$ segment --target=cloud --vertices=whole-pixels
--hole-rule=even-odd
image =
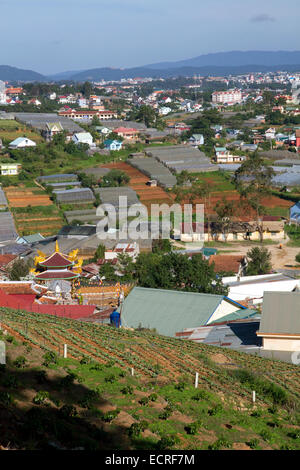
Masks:
[[[259,14],[255,16],[254,15],[251,19],[251,22],[274,22],[276,21],[275,18],[267,14]]]

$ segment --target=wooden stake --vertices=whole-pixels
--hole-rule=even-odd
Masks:
[[[195,388],[198,388],[199,378],[199,374],[200,373],[196,372],[195,379]]]

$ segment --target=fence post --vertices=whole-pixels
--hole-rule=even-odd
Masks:
[[[199,374],[200,373],[196,372],[195,377],[195,388],[198,388],[199,378]]]
[[[134,368],[131,368],[131,376],[134,376]]]
[[[63,355],[64,358],[67,358],[67,344],[64,344],[64,348]]]
[[[255,403],[256,401],[256,392],[254,391],[252,391],[252,402]]]

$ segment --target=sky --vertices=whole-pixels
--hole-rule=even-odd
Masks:
[[[253,0],[249,2],[237,0],[52,0],[0,0],[0,64],[29,69],[45,74],[51,74],[71,70],[83,70],[100,67],[131,67],[159,62],[186,59],[208,53],[237,50],[300,50],[299,22],[300,10],[300,0]]]

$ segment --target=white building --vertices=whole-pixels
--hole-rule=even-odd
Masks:
[[[212,103],[215,104],[226,104],[231,105],[239,103],[242,101],[242,93],[240,90],[236,89],[231,89],[233,90],[223,91],[217,91],[213,93],[212,94]]]
[[[36,143],[26,137],[19,137],[10,143],[9,146],[10,149],[21,149],[29,147],[36,147]]]
[[[87,144],[91,147],[94,147],[95,145],[93,142],[93,138],[91,134],[87,132],[80,132],[82,133],[77,133],[73,135],[72,140],[76,145],[81,144]]]

